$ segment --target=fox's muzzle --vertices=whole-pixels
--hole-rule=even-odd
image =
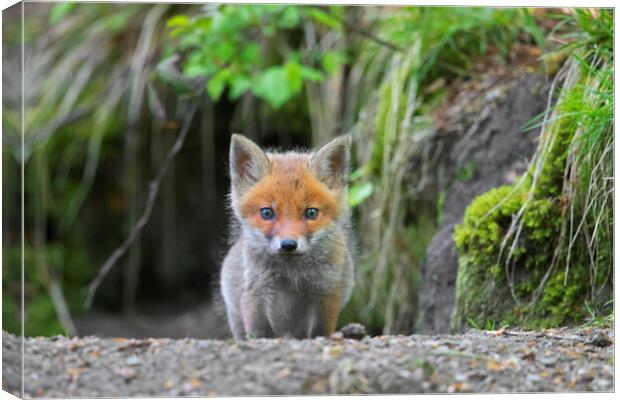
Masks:
[[[297,241],[293,239],[282,239],[280,243],[280,250],[288,252],[293,251],[297,249],[298,245]]]
[[[295,237],[294,236],[278,237],[277,235],[269,238],[269,250],[271,254],[290,255],[299,255],[306,254],[310,250],[307,239],[303,236]]]

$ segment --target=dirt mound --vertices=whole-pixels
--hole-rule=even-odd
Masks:
[[[483,80],[457,85],[461,89],[440,108],[434,118],[438,131],[433,147],[443,156],[437,160],[436,171],[442,171],[442,175],[436,177],[436,191],[443,192],[442,223],[427,249],[427,253],[421,276],[417,317],[415,331],[421,333],[447,333],[450,329],[450,320],[453,309],[458,260],[452,236],[454,225],[461,222],[466,208],[475,197],[497,186],[513,182],[525,169],[536,148],[540,128],[524,129],[526,125],[545,110],[550,86],[545,76],[532,73],[488,77]]]

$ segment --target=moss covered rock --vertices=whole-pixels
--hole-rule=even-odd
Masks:
[[[468,324],[477,327],[496,325],[530,324],[553,315],[542,309],[533,314],[527,303],[537,288],[542,277],[551,266],[556,237],[561,224],[561,211],[558,203],[550,199],[534,199],[522,210],[529,193],[515,185],[507,185],[492,190],[476,198],[467,209],[463,224],[456,226],[454,237],[460,255],[456,289],[456,300],[452,323],[453,329],[458,329]],[[513,229],[513,233],[508,235],[514,218],[521,210],[523,222],[521,229]],[[556,299],[549,299],[551,304],[562,304],[563,296]]]
[[[613,145],[611,118],[592,119],[593,113],[602,113],[608,97],[584,89],[593,85],[593,74],[574,61],[569,73],[574,83],[564,88],[541,140],[538,153],[525,176],[514,184],[493,189],[477,197],[466,210],[463,223],[455,227],[454,237],[459,256],[455,307],[451,323],[453,331],[468,326],[483,328],[504,325],[538,328],[583,322],[596,311],[609,314],[611,301],[612,237],[610,233],[612,203],[606,178],[613,174],[611,153],[603,150]],[[594,84],[604,88],[604,82],[597,76]],[[581,147],[588,143],[595,150],[583,151]],[[592,158],[593,151],[599,151],[601,155]]]

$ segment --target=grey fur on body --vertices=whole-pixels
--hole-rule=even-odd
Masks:
[[[338,314],[348,300],[354,287],[353,242],[350,223],[350,213],[346,201],[349,158],[348,137],[338,137],[315,153],[265,153],[252,142],[238,135],[234,135],[231,145],[231,204],[238,227],[238,236],[224,260],[220,280],[221,290],[231,331],[237,340],[253,337],[286,337],[303,338],[326,335],[330,333],[323,314],[325,298],[337,288],[339,295]],[[301,254],[282,254],[275,251],[271,239],[245,221],[239,208],[240,199],[244,192],[261,179],[268,172],[269,162],[275,157],[305,157],[314,176],[331,188],[336,187],[344,193],[341,200],[342,214],[332,224],[308,238],[304,245],[305,252]],[[336,153],[340,154],[342,163],[338,171],[330,171],[330,157],[335,157]],[[343,254],[341,265],[334,265],[334,251]]]

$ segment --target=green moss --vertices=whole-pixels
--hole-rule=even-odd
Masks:
[[[511,249],[512,240],[507,240],[502,252],[502,243],[515,215],[519,212],[527,197],[527,192],[515,186],[507,185],[492,190],[476,198],[467,209],[463,224],[456,226],[454,235],[456,246],[460,254],[456,293],[456,303],[453,324],[454,329],[462,328],[468,320],[482,326],[493,320],[499,324],[512,324],[525,321],[524,317],[531,319],[532,315],[524,315],[514,298],[528,298],[536,287],[535,283],[550,263],[554,243],[553,239],[559,229],[561,223],[559,206],[550,199],[533,200],[523,213],[523,228],[516,246]],[[508,275],[514,287],[514,297],[508,284]],[[506,259],[510,253],[510,260]]]
[[[481,326],[493,321],[500,325],[517,325],[533,328],[556,326],[578,322],[585,317],[584,303],[590,290],[589,266],[577,257],[569,265],[569,271],[558,267],[549,276],[539,299],[530,306],[530,300],[552,264],[552,260],[562,222],[562,214],[559,202],[553,198],[534,199],[526,207],[522,217],[522,228],[516,247],[510,250],[513,237],[509,237],[502,252],[501,246],[513,219],[525,202],[527,195],[525,190],[510,185],[493,189],[475,199],[467,209],[463,224],[456,226],[454,236],[457,248],[460,254],[456,291],[456,301],[452,324],[454,330],[459,329],[472,322]],[[559,266],[566,266],[565,255],[561,255]],[[513,285],[514,296],[510,289],[509,282]]]

